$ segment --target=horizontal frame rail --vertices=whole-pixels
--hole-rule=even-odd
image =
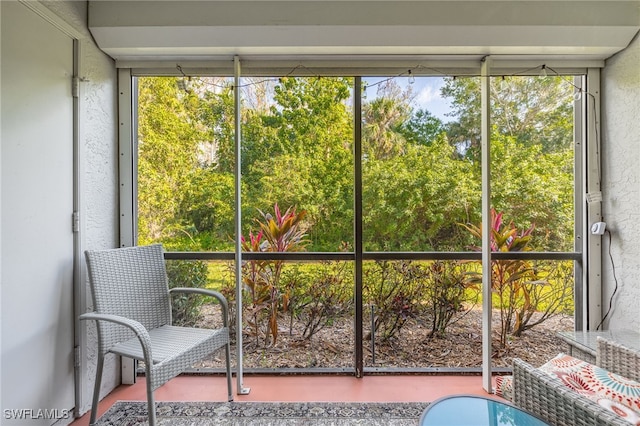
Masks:
[[[355,261],[355,253],[351,252],[242,252],[242,260],[281,260],[294,262],[299,261]],[[363,260],[481,260],[482,252],[363,252]],[[578,252],[492,252],[492,260],[573,260],[581,263],[582,254]],[[166,252],[164,257],[168,260],[220,260],[233,261],[236,253],[230,252]]]
[[[368,375],[423,375],[427,374],[436,375],[481,375],[482,371],[482,367],[408,367],[404,368],[400,367],[368,367],[364,366],[364,372]],[[345,367],[325,368],[321,367],[305,368],[247,368],[244,372],[245,376],[250,375],[288,376],[295,375],[353,375],[353,369]],[[188,368],[182,375],[224,375],[226,371],[222,368]],[[512,367],[494,367],[493,372],[500,375],[512,373]],[[138,368],[138,375],[144,375],[144,369]]]

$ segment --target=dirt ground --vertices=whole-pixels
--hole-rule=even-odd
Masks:
[[[478,307],[460,316],[449,327],[445,337],[430,337],[427,328],[414,321],[409,321],[396,337],[386,342],[368,339],[364,343],[365,367],[398,368],[452,367],[482,367],[482,312]],[[283,318],[279,325],[279,335],[275,345],[265,345],[263,337],[259,342],[250,332],[243,335],[244,368],[332,368],[353,366],[353,319],[342,319],[335,321],[333,325],[320,331],[309,340],[302,339],[302,330],[294,328],[290,330],[287,318]],[[492,315],[494,351],[493,367],[510,367],[514,358],[520,358],[538,367],[557,354],[567,350],[566,345],[556,336],[556,332],[573,330],[573,318],[565,315],[557,315],[527,331],[520,337],[509,337],[506,347],[501,349],[498,343],[499,311],[494,311]],[[205,306],[202,310],[203,315],[199,325],[214,326],[219,317],[213,307]],[[222,355],[218,354],[216,358],[203,361],[198,367],[213,368],[222,366],[221,359]],[[365,319],[364,334],[368,333],[370,329]]]

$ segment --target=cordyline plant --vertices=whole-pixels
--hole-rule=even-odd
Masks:
[[[539,278],[538,272],[530,261],[524,260],[493,260],[491,282],[493,295],[497,296],[501,319],[500,342],[501,347],[505,348],[508,333],[518,337],[527,327],[527,322],[537,307],[532,300],[532,296],[535,292],[533,287],[549,284]],[[507,252],[530,251],[529,245],[534,225],[523,231],[519,231],[512,222],[503,223],[503,213],[498,213],[492,208],[491,213],[491,230],[490,243],[492,252]],[[482,226],[460,224],[478,238],[482,239]],[[479,285],[482,281],[482,275],[478,273],[470,273],[469,283]],[[480,247],[474,246],[473,250],[480,250]]]
[[[265,329],[265,341],[267,345],[275,345],[278,337],[278,308],[281,307],[283,311],[287,311],[289,298],[288,289],[280,289],[280,279],[284,264],[284,260],[251,260],[243,263],[243,283],[249,291],[251,300],[249,324],[254,328],[257,339],[259,335],[259,322],[263,319],[268,320]],[[301,251],[306,248],[306,229],[302,223],[307,211],[296,212],[295,207],[291,207],[282,214],[276,202],[274,206],[274,215],[260,211],[261,219],[256,220],[260,230],[257,234],[250,232],[248,242],[242,235],[242,246],[244,251],[257,252],[288,252]]]

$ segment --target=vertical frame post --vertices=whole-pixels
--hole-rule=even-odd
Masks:
[[[492,331],[491,327],[492,313],[492,286],[491,231],[491,206],[490,151],[491,147],[490,140],[491,131],[490,114],[490,88],[491,58],[488,56],[482,59],[481,70],[481,155],[482,179],[482,296],[482,309],[483,313],[482,320],[482,378],[483,388],[489,393],[493,393],[492,382]]]
[[[242,328],[242,252],[241,237],[242,233],[241,196],[241,113],[240,80],[241,67],[239,56],[234,56],[234,114],[235,130],[234,134],[235,150],[235,165],[234,169],[235,187],[235,273],[236,299],[236,350],[237,378],[237,393],[240,395],[249,394],[251,388],[245,388],[243,384],[243,351]]]
[[[132,78],[131,69],[118,69],[118,76],[118,154],[119,179],[120,227],[119,243],[121,247],[130,247],[135,245],[137,233],[135,219],[137,215],[136,209],[137,191],[137,155],[135,139],[137,138],[137,127],[134,118],[137,114],[137,82]]]
[[[354,358],[355,376],[359,378],[363,377],[363,288],[362,284],[363,275],[362,206],[362,148],[361,144],[362,140],[362,80],[359,76],[354,78],[354,241],[354,261],[355,307],[354,332],[355,345]]]
[[[588,280],[587,271],[586,245],[589,238],[585,231],[586,216],[587,212],[585,198],[587,192],[585,175],[584,171],[586,166],[586,125],[585,115],[587,98],[586,89],[586,76],[574,76],[574,83],[576,90],[580,90],[581,96],[574,103],[574,206],[575,214],[574,233],[575,237],[574,244],[574,251],[582,253],[581,260],[574,262],[574,331],[584,331],[587,323],[586,290],[586,284]]]
[[[586,103],[586,139],[585,172],[587,196],[586,221],[585,225],[589,228],[594,223],[602,221],[601,169],[600,142],[600,69],[590,68],[587,72],[587,91],[583,97]],[[583,319],[586,330],[594,331],[601,325],[602,315],[602,236],[588,232],[585,239],[586,249],[582,257],[586,256],[587,274],[587,279],[583,286],[586,297],[584,306]]]
[[[136,222],[137,214],[137,118],[137,101],[138,97],[137,88],[137,80],[132,78],[131,69],[118,69],[118,137],[119,201],[120,205],[119,218],[120,228],[119,243],[120,247],[130,247],[137,244],[137,226]],[[136,384],[136,376],[137,362],[131,358],[121,357],[121,384]]]
[[[80,116],[81,91],[80,84],[81,78],[80,74],[81,44],[78,38],[73,38],[73,83],[75,88],[73,92],[73,240],[73,284],[74,306],[74,384],[75,395],[74,417],[80,417],[80,408],[84,399],[84,390],[85,376],[82,363],[83,351],[87,347],[86,326],[85,322],[78,319],[79,315],[85,312],[86,304],[86,287],[84,279],[84,265],[82,251],[83,246],[80,216],[82,187],[81,170],[81,147],[80,143],[82,130]]]

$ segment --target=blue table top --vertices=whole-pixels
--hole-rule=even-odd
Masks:
[[[546,423],[512,405],[495,400],[479,396],[467,395],[459,395],[442,398],[430,404],[422,415],[420,421],[420,425],[425,426],[540,426],[548,426]]]

